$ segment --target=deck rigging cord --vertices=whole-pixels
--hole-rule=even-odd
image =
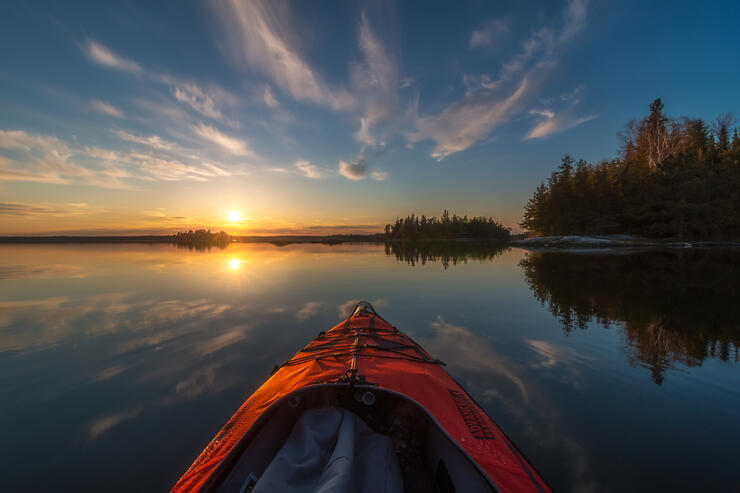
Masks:
[[[438,364],[443,364],[437,359],[432,358],[414,342],[406,337],[402,338],[409,342],[400,344],[396,343],[391,345],[369,344],[359,344],[360,338],[369,339],[376,341],[384,341],[383,335],[398,334],[395,330],[383,329],[354,328],[350,327],[336,330],[331,335],[325,334],[317,338],[294,357],[279,366],[291,366],[301,364],[309,361],[330,358],[361,357],[371,357],[401,359],[416,362]],[[416,354],[405,352],[403,350],[413,350]],[[385,352],[393,354],[378,354]]]

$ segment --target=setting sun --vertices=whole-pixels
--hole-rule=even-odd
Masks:
[[[230,211],[228,215],[228,219],[233,222],[239,222],[241,219],[241,215],[239,211],[233,210],[231,211]]]

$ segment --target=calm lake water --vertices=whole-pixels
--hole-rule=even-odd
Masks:
[[[681,250],[625,253],[532,253],[519,249],[458,248],[454,251],[385,249],[382,245],[273,245],[237,244],[224,250],[186,251],[167,245],[0,245],[0,491],[162,491],[167,490],[250,393],[268,377],[273,366],[289,358],[320,331],[337,323],[357,299],[371,300],[378,312],[447,364],[449,370],[519,446],[557,491],[739,491],[740,483],[740,253],[720,250]]]

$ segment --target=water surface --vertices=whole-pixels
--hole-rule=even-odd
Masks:
[[[273,366],[287,359],[321,331],[339,322],[356,299],[368,299],[382,315],[435,355],[512,438],[557,491],[736,491],[740,436],[740,253],[720,250],[689,250],[595,253],[539,253],[488,247],[420,248],[374,245],[233,245],[223,250],[189,251],[166,245],[90,245],[0,245],[0,435],[4,444],[0,470],[0,491],[160,491],[168,489],[246,397],[268,377]]]

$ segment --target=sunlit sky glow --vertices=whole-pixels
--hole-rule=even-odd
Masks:
[[[0,234],[108,234],[161,233],[201,227],[251,234],[310,234],[380,231],[384,223],[411,212],[437,216],[444,207],[461,214],[492,215],[515,228],[527,198],[566,153],[593,161],[614,156],[619,143],[617,133],[628,120],[643,115],[651,99],[662,97],[670,114],[710,118],[725,112],[739,113],[740,66],[737,62],[740,17],[738,2],[605,2],[571,1],[438,3],[418,2],[303,2],[214,0],[153,5],[148,2],[2,2],[0,17]]]

